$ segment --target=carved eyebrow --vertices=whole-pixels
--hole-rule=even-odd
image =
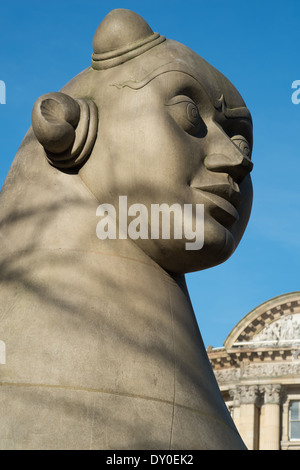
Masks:
[[[214,105],[215,109],[222,112],[226,118],[237,118],[249,120],[252,124],[252,119],[251,114],[247,107],[244,106],[240,107],[232,108],[228,108],[223,94],[222,95],[219,99],[215,101]]]
[[[202,90],[206,90],[205,89],[204,85],[191,73],[186,70],[186,63],[179,59],[176,61],[169,62],[155,69],[140,80],[129,80],[119,83],[111,84],[119,89],[127,87],[134,90],[138,90],[144,87],[156,78],[164,74],[172,72],[177,72],[182,73],[190,77],[195,80]],[[242,118],[252,122],[251,114],[247,107],[243,106],[234,108],[228,108],[225,99],[223,94],[217,99],[210,96],[210,99],[215,109],[222,112],[226,118]],[[211,95],[207,91],[206,94]]]
[[[128,87],[135,90],[139,90],[156,78],[166,73],[173,72],[180,72],[185,74],[189,76],[195,80],[199,83],[193,75],[182,69],[182,64],[185,64],[179,60],[177,62],[173,61],[174,62],[169,62],[155,69],[144,77],[143,79],[139,80],[128,80],[124,82],[111,85],[115,86],[119,89],[123,88]]]

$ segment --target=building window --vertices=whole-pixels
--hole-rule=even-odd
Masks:
[[[300,401],[292,401],[290,405],[289,421],[290,427],[290,439],[300,440]]]

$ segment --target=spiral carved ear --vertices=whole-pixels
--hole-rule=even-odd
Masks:
[[[32,115],[32,124],[33,130],[38,140],[44,148],[48,161],[54,166],[59,169],[73,169],[77,168],[85,162],[89,156],[96,140],[98,125],[98,113],[96,105],[93,101],[86,99],[74,99],[64,93],[54,92],[41,96],[36,102],[33,108]]]

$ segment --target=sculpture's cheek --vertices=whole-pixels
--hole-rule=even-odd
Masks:
[[[253,188],[251,178],[249,174],[243,181],[240,185],[241,197],[241,203],[239,209],[239,222],[232,227],[232,233],[234,238],[236,242],[236,247],[241,239],[243,235],[249,220],[251,212],[253,199]]]

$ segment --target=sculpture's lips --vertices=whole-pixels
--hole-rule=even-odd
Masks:
[[[194,187],[192,188],[202,192],[203,196],[211,202],[212,202],[214,206],[211,211],[211,213],[217,220],[226,225],[230,226],[239,219],[239,214],[237,210],[241,200],[241,196],[238,185],[229,176],[228,183],[221,183]]]
[[[228,180],[231,182],[227,183],[222,183],[210,185],[201,186],[197,188],[197,189],[214,194],[223,198],[232,204],[237,209],[241,200],[241,196],[240,191],[238,185],[234,182],[230,176],[229,176]]]

